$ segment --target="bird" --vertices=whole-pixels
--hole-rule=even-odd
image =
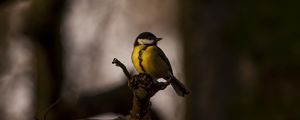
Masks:
[[[149,32],[142,32],[136,37],[131,57],[133,65],[138,73],[146,73],[152,77],[153,78],[157,79],[162,78],[171,83],[171,85],[174,89],[177,95],[180,96],[184,97],[184,96],[189,94],[190,90],[180,81],[174,76],[172,68],[170,63],[167,57],[163,51],[162,50],[162,49],[157,46],[158,41],[162,40],[162,38],[157,38],[153,33]]]

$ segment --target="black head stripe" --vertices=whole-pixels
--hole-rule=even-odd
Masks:
[[[134,45],[135,46],[139,45],[138,40],[138,39],[142,39],[157,40],[161,38],[158,38],[153,34],[150,32],[143,32],[139,34],[136,39]],[[157,41],[156,41],[151,45],[157,45]]]
[[[155,40],[156,38],[157,37],[153,34],[149,32],[142,32],[144,33],[140,33],[136,39],[144,39]]]
[[[139,52],[139,57],[138,55],[139,63],[139,64],[143,72],[147,72],[146,71],[143,65],[142,66],[143,59],[142,58],[143,52],[149,47],[147,46],[143,47]]]

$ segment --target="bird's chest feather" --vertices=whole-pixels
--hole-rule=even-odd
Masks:
[[[135,47],[132,54],[132,61],[138,73],[143,73],[145,72],[155,77],[159,78],[166,75],[168,71],[168,67],[166,63],[160,59],[160,57],[156,50],[158,48],[155,46],[145,46],[141,45]]]
[[[143,73],[143,68],[141,66],[141,61],[142,63],[140,55],[143,51],[142,48],[143,50],[145,46],[143,45],[138,45],[140,46],[135,46],[133,50],[132,54],[131,58],[132,56],[132,62],[137,71],[137,72],[142,73]]]

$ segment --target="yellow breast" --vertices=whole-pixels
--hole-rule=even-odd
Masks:
[[[135,46],[133,50],[132,54],[131,58],[132,56],[132,62],[134,66],[138,73],[143,73],[143,71],[140,65],[139,54],[139,52],[146,46],[142,45],[137,45],[139,46]]]
[[[154,77],[159,78],[167,76],[170,74],[170,69],[167,63],[161,57],[158,52],[160,52],[157,47],[158,46],[149,46],[145,49],[143,48],[147,46],[141,45],[135,46],[132,54],[132,61],[137,71],[137,72],[142,73],[144,72],[143,69],[144,67],[145,72],[149,74]],[[140,52],[142,49],[142,53],[140,54]],[[139,55],[142,55],[140,56],[140,60],[139,58]],[[143,60],[142,61],[142,62],[139,61]]]

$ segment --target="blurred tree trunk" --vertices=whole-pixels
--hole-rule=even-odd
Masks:
[[[187,81],[193,92],[187,101],[187,109],[186,113],[187,119],[215,120],[222,119],[244,119],[248,120],[257,119],[261,120],[270,119],[299,119],[299,66],[299,25],[298,2],[294,1],[283,2],[279,1],[252,1],[250,0],[241,2],[226,0],[218,0],[196,1],[191,0],[182,2],[180,22],[183,35],[185,62],[185,69]],[[239,68],[246,71],[244,76],[239,74],[244,72],[236,70],[239,62]],[[248,81],[237,81],[236,75],[240,79],[248,79]],[[241,83],[239,87],[237,87],[237,82]]]
[[[300,96],[299,92],[300,78],[299,74],[300,72],[300,46],[299,40],[300,36],[299,26],[300,14],[298,14],[300,1],[289,0],[284,2],[280,1],[257,1],[247,0],[239,4],[241,13],[240,18],[240,30],[235,30],[235,34],[242,35],[238,42],[244,44],[239,44],[239,46],[244,46],[243,48],[252,59],[258,72],[256,83],[253,92],[249,95],[251,99],[248,98],[247,102],[240,103],[241,108],[238,108],[237,112],[243,111],[240,117],[250,120],[254,119],[259,120],[271,119],[288,120],[293,120],[300,119]]]
[[[8,59],[7,51],[8,47],[7,47],[8,45],[6,37],[6,33],[8,28],[7,19],[8,21],[8,14],[6,10],[5,11],[6,6],[5,2],[0,2],[0,57],[1,55],[0,64],[0,78],[1,78],[7,69],[9,64],[6,62],[8,62],[7,58]],[[4,104],[4,101],[1,100],[0,103],[0,119],[4,119],[3,117],[5,116],[3,104]],[[1,84],[1,80],[0,82]]]
[[[8,15],[10,14],[6,13],[9,11],[6,10],[7,4],[6,2],[0,2],[0,53],[1,57],[0,62],[0,76],[2,75],[2,71],[3,73],[6,69],[8,64],[6,63],[8,62],[7,59],[7,52],[6,54],[8,44],[6,38],[7,33],[8,29]]]
[[[36,114],[38,118],[42,118],[43,113],[49,105],[55,102],[55,100],[59,98],[61,91],[62,82],[64,81],[64,73],[63,64],[64,52],[62,47],[62,43],[60,30],[63,16],[65,11],[66,0],[32,0],[31,7],[28,12],[24,27],[24,32],[33,42],[35,49],[35,57],[36,79]],[[51,115],[50,119],[62,119],[63,115],[59,116],[59,110],[50,114]]]
[[[230,102],[232,101],[237,84],[236,74],[237,64],[236,56],[226,48],[225,40],[229,37],[225,34],[227,25],[233,17],[233,9],[234,7],[230,0],[208,0],[204,1],[188,0],[189,1],[184,1],[180,4],[181,10],[180,22],[184,49],[184,67],[187,83],[191,89],[192,93],[187,99],[186,104],[186,120],[222,120],[227,118],[227,116]]]

